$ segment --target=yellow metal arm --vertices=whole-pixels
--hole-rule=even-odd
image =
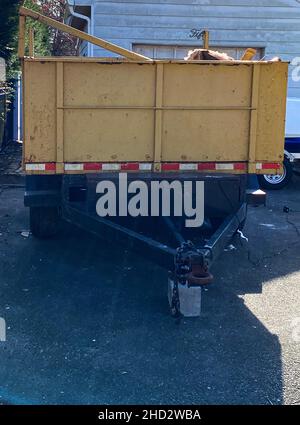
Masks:
[[[135,61],[145,61],[152,62],[152,59],[121,47],[112,43],[106,41],[102,39],[91,35],[67,25],[45,16],[37,12],[21,6],[19,13],[21,17],[29,17],[64,32],[68,33],[73,36],[77,37],[81,39],[115,53],[123,56],[130,60]],[[19,54],[23,52],[22,47],[19,51]]]

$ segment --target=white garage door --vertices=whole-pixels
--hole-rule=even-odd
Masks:
[[[133,50],[136,52],[154,59],[182,59],[187,55],[188,51],[197,48],[194,46],[177,46],[155,45],[137,44],[133,44]],[[236,59],[240,59],[245,51],[245,47],[224,47],[220,46],[216,47],[211,46],[210,48],[213,50],[218,50],[218,51],[227,53],[230,56]],[[263,57],[264,53],[264,49],[260,48],[256,48],[257,52],[255,59],[259,60]]]

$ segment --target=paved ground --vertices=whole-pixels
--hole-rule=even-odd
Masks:
[[[169,315],[166,294],[166,273],[151,263],[127,250],[118,249],[67,224],[58,240],[38,241],[31,237],[23,237],[20,232],[28,229],[28,214],[22,203],[22,188],[2,189],[0,196],[0,316],[7,321],[7,342],[0,342],[0,400],[4,403],[152,403],[300,404],[300,245],[300,180],[295,179],[287,190],[270,194],[267,208],[251,209],[245,232],[250,241],[242,246],[237,239],[233,244],[239,249],[226,252],[214,269],[215,283],[204,295],[202,318],[194,320],[184,320],[178,326]],[[284,204],[297,211],[287,215],[282,212]]]
[[[20,181],[20,178],[23,173],[21,168],[22,162],[22,144],[15,141],[12,141],[0,150],[0,168],[1,184],[8,183],[12,183]]]

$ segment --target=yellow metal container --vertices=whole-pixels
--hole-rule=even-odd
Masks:
[[[143,62],[131,62],[127,60],[71,57],[72,58],[25,58],[23,66],[24,96],[24,165],[27,173],[53,173],[76,172],[76,167],[67,167],[66,164],[111,163],[151,163],[154,171],[161,171],[161,164],[170,163],[204,164],[217,163],[226,164],[218,170],[228,171],[226,163],[245,164],[233,168],[232,172],[278,173],[284,152],[285,117],[288,64],[284,62],[206,62],[165,61]],[[78,168],[78,172],[88,172],[90,167]],[[48,168],[42,164],[52,164]]]

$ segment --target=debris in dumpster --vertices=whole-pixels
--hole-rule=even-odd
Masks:
[[[257,50],[252,48],[250,48],[246,49],[246,50],[241,58],[241,60],[245,61],[249,61],[253,59],[255,56],[257,52]]]
[[[197,49],[191,50],[189,51],[187,56],[184,58],[186,61],[199,60],[210,60],[229,61],[234,61],[234,58],[231,57],[225,53],[223,53],[216,51],[204,49],[199,48],[201,49]]]
[[[204,61],[232,61],[237,60],[226,53],[202,48],[197,48],[199,49],[190,50],[187,56],[183,59],[186,61],[193,61],[197,60]],[[252,48],[247,48],[244,53],[240,59],[242,61],[253,61],[258,51]],[[281,62],[281,57],[275,57],[271,59],[270,58],[270,62]],[[260,59],[263,60],[264,58]]]

